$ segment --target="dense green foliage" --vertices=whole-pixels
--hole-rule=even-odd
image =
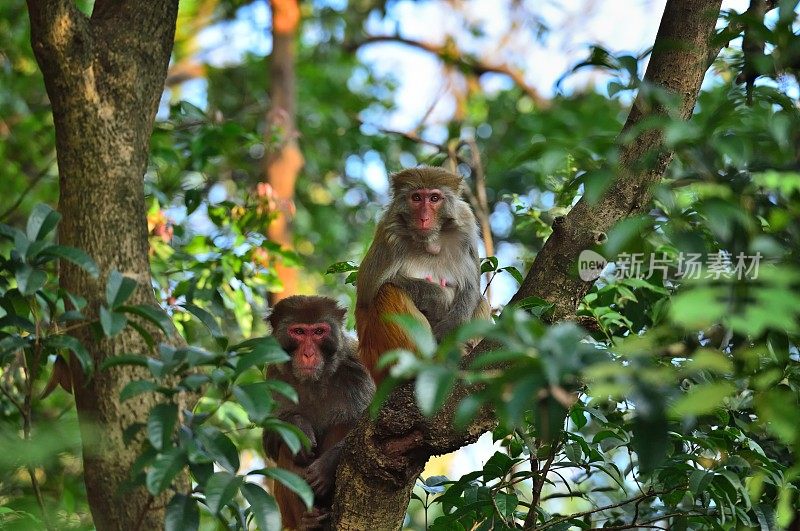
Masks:
[[[94,262],[80,250],[57,245],[51,236],[60,216],[51,209],[57,195],[54,139],[46,94],[31,52],[24,1],[14,0],[0,4],[0,158],[6,189],[0,211],[0,489],[0,528],[29,529],[49,522],[68,529],[92,528],[81,475],[79,431],[72,398],[60,389],[41,396],[64,359],[83,366],[85,376],[123,364],[144,366],[150,375],[127,386],[124,398],[155,391],[168,399],[190,396],[195,405],[183,411],[170,399],[151,410],[147,424],[130,428],[131,451],[141,454],[130,480],[155,494],[175,488],[172,480],[186,469],[192,474],[192,491],[176,490],[168,507],[167,529],[278,529],[277,513],[261,477],[283,482],[311,503],[311,491],[299,477],[259,462],[261,428],[277,430],[293,450],[305,442],[300,432],[272,417],[275,392],[292,398],[294,390],[264,376],[263,367],[286,359],[263,325],[267,293],[281,288],[273,266],[280,259],[302,268],[307,287],[353,300],[352,280],[385,196],[363,175],[366,166],[394,169],[420,162],[444,163],[449,145],[471,188],[479,169],[485,173],[495,247],[516,260],[488,257],[482,265],[488,280],[516,283],[549,234],[551,222],[583,194],[595,201],[618,172],[618,144],[635,136],[618,137],[633,90],[643,90],[653,101],[670,102],[656,87],[640,86],[642,59],[594,48],[585,64],[611,74],[607,88],[557,95],[540,107],[517,88],[467,91],[460,114],[422,132],[427,144],[376,129],[393,105],[397,81],[374,73],[343,45],[362,36],[368,16],[390,18],[381,2],[353,1],[346,11],[315,3],[308,6],[297,61],[300,143],[306,163],[297,190],[294,250],[283,249],[263,237],[277,207],[261,179],[263,158],[282,133],[262,130],[267,107],[265,58],[251,53],[227,67],[207,68],[207,104],[201,108],[179,99],[164,105],[151,142],[150,168],[145,178],[153,287],[162,308],[125,305],[133,282],[115,271],[106,279],[107,300],[95,322],[84,319],[82,298],[58,289],[56,259],[68,260],[96,274]],[[458,407],[457,423],[467,423],[483,405],[497,413],[499,449],[478,469],[459,478],[432,476],[420,480],[405,524],[412,529],[513,529],[534,524],[541,529],[633,528],[648,525],[674,529],[785,529],[798,517],[800,478],[800,351],[800,111],[798,107],[796,2],[784,1],[764,25],[729,13],[724,23],[754,25],[769,45],[755,66],[761,75],[748,105],[746,87],[734,81],[746,60],[735,46],[716,60],[689,124],[669,117],[643,124],[665,132],[665,148],[676,152],[647,214],[623,221],[593,250],[610,262],[578,310],[596,324],[588,331],[572,324],[547,324],[547,301],[529,300],[519,308],[505,308],[494,323],[469,324],[441,345],[407,323],[421,353],[393,352],[393,379],[378,392],[381,398],[399,381],[415,377],[419,408],[435,415],[456,383],[482,386]],[[154,351],[120,356],[97,368],[69,332],[80,325],[108,338],[131,325],[148,339],[155,328],[179,333],[186,346],[151,345]],[[485,336],[495,347],[462,369],[457,341]],[[247,2],[218,2],[214,24],[220,27]],[[444,152],[430,145],[445,130]],[[179,40],[176,58],[193,46]],[[192,14],[200,2],[185,2],[184,12]]]

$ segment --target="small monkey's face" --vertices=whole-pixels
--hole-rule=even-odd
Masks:
[[[292,370],[295,376],[301,381],[312,380],[318,380],[324,372],[326,364],[328,361],[326,353],[336,350],[335,340],[332,336],[332,330],[330,324],[326,322],[318,322],[314,323],[293,323],[288,327],[287,332],[295,346],[291,351],[292,355]]]
[[[411,215],[411,228],[416,230],[424,234],[440,228],[441,224],[439,211],[444,203],[446,197],[441,190],[436,188],[421,188],[410,191],[408,195],[408,205]]]

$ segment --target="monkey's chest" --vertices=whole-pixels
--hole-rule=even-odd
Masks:
[[[399,271],[400,274],[409,278],[424,279],[442,285],[448,285],[453,286],[461,280],[461,273],[457,266],[457,258],[448,256],[422,254],[409,256],[402,264]]]

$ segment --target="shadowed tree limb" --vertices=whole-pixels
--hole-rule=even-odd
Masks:
[[[710,43],[722,0],[668,0],[644,80],[643,87],[657,87],[678,97],[678,108],[671,110],[653,102],[642,89],[637,96],[620,136],[626,138],[636,132],[633,139],[620,146],[619,175],[597,203],[591,205],[584,197],[568,214],[554,221],[553,232],[538,255],[512,303],[530,296],[538,296],[555,304],[555,319],[573,318],[579,302],[591,286],[570,272],[581,251],[595,245],[598,234],[604,234],[618,221],[643,211],[651,198],[650,187],[660,180],[673,154],[663,148],[663,133],[657,129],[639,130],[643,121],[670,113],[686,120],[692,113],[708,63]],[[413,382],[399,387],[384,405],[374,422],[365,417],[349,437],[344,459],[337,476],[337,490],[333,510],[333,525],[336,530],[400,529],[416,478],[431,456],[450,452],[474,441],[495,424],[491,411],[483,410],[463,432],[452,429],[452,420],[457,404],[474,390],[458,385],[441,412],[431,419],[425,418],[416,407]],[[462,360],[466,365],[478,354],[492,349],[484,341]],[[655,164],[643,165],[643,158],[657,153]]]

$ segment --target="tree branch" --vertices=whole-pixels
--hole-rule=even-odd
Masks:
[[[351,52],[355,51],[367,45],[384,42],[394,42],[425,51],[435,55],[445,62],[470,71],[476,76],[480,76],[486,73],[494,73],[504,75],[510,78],[515,85],[519,88],[540,107],[545,107],[550,103],[539,94],[537,90],[526,82],[522,72],[505,64],[491,64],[457,50],[451,45],[437,45],[405,38],[398,35],[371,35],[358,42],[346,43],[344,49]]]

